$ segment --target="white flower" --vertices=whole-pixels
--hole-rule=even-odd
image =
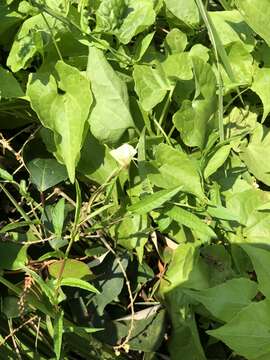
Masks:
[[[115,149],[110,151],[111,156],[123,167],[127,169],[131,161],[137,153],[137,150],[132,146],[126,143]]]

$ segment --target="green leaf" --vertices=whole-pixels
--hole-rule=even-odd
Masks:
[[[23,246],[15,243],[9,242],[0,242],[0,269],[13,270],[18,270],[23,268],[28,261],[27,254],[27,246]]]
[[[232,10],[230,11],[212,11],[208,13],[216,29],[220,39],[222,46],[226,47],[231,44],[237,42],[241,42],[244,47],[250,52],[254,49],[255,45],[255,40],[254,35],[251,28],[247,24],[244,20],[243,16],[236,10]]]
[[[268,46],[270,46],[270,26],[269,21],[270,11],[269,4],[268,0],[236,0],[235,2],[236,6],[240,12],[244,19],[247,24],[258,34],[267,42]]]
[[[31,176],[31,181],[38,189],[41,192],[45,191],[50,188],[62,181],[66,180],[68,176],[66,169],[63,165],[59,164],[55,159],[44,159],[38,158],[30,161],[27,165],[29,171]]]
[[[198,26],[200,21],[200,18],[198,9],[194,0],[165,0],[165,2],[166,6],[171,13],[188,26],[193,28]]]
[[[13,181],[13,177],[9,172],[4,169],[0,167],[0,178],[7,181]]]
[[[181,224],[195,231],[199,237],[202,237],[208,239],[215,238],[217,237],[214,231],[201,219],[192,213],[179,207],[174,206],[164,214],[168,216],[172,219]]]
[[[96,139],[89,132],[86,138],[83,148],[82,148],[80,161],[78,165],[78,171],[89,179],[99,184],[104,184],[110,177],[118,166],[116,162],[110,154],[109,148],[102,144]],[[89,154],[94,154],[93,156],[89,156]]]
[[[270,112],[270,105],[268,100],[270,95],[270,91],[268,86],[266,85],[269,83],[270,79],[270,69],[268,68],[258,68],[255,73],[251,89],[253,91],[259,96],[263,104],[264,109],[263,114],[262,121],[263,123]]]
[[[186,34],[177,28],[173,28],[167,35],[165,39],[164,45],[167,52],[169,55],[180,53],[184,51],[188,43]]]
[[[92,274],[92,273],[89,268],[84,262],[74,259],[66,259],[64,269],[62,274],[62,278],[76,278],[81,279],[87,277]],[[63,264],[63,260],[57,260],[49,265],[48,268],[50,275],[56,278],[59,276],[60,270]]]
[[[118,244],[129,250],[135,249],[138,255],[139,262],[141,263],[143,258],[144,247],[147,242],[148,238],[148,230],[147,232],[148,224],[148,219],[146,215],[140,215],[134,214],[128,217],[124,217],[120,224],[115,228],[115,237]]]
[[[167,269],[165,276],[165,280],[161,284],[160,293],[165,295],[175,290],[186,288],[199,289],[208,288],[209,286],[208,276],[207,272],[200,255],[198,248],[192,243],[185,243],[177,247],[175,251],[173,252],[172,259]]]
[[[0,98],[15,98],[24,96],[24,92],[22,90],[20,85],[12,73],[0,67]]]
[[[162,296],[165,296],[166,306],[170,315],[173,329],[169,345],[170,355],[170,359],[175,360],[179,359],[179,354],[188,360],[198,359],[199,360],[206,360],[200,341],[195,319],[195,315],[190,305],[187,296],[183,293],[183,289],[189,287],[195,289],[201,289],[209,287],[208,276],[208,272],[203,263],[197,247],[191,243],[185,243],[180,246],[173,252],[173,256],[166,272],[164,280],[161,280],[160,292]]]
[[[78,288],[91,292],[98,294],[100,293],[95,287],[86,281],[83,280],[78,278],[72,277],[66,277],[62,279],[60,285],[62,286],[66,286]]]
[[[265,360],[269,359],[270,353],[270,335],[269,331],[270,325],[270,300],[264,300],[259,302],[251,304],[238,313],[229,323],[215,330],[207,331],[208,334],[222,341],[236,353],[250,360]]]
[[[231,145],[224,145],[218,149],[210,159],[207,164],[204,170],[204,175],[205,179],[206,179],[216,172],[224,163],[228,157],[230,153],[231,149]]]
[[[61,237],[64,223],[65,215],[65,199],[63,198],[59,200],[53,208],[52,211],[52,220],[53,224],[54,232],[58,237]]]
[[[270,297],[270,285],[269,280],[270,272],[269,265],[270,257],[270,253],[269,251],[252,245],[246,244],[241,244],[241,246],[248,255],[250,258],[257,276],[260,291],[268,298]]]
[[[84,138],[84,130],[92,100],[89,81],[75,68],[66,64],[62,61],[58,61],[52,74],[40,72],[33,74],[30,77],[27,88],[27,94],[30,99],[32,108],[36,111],[43,125],[53,131],[55,144],[57,151],[57,156],[66,166],[70,180],[74,183],[75,175],[75,169],[80,156],[80,152]]]
[[[222,75],[224,83],[225,88],[225,92],[237,87],[238,86],[247,86],[251,85],[252,81],[253,65],[254,60],[252,56],[240,41],[232,44],[226,48],[229,62],[234,76],[232,80],[227,72],[226,68],[222,69]]]
[[[91,132],[96,139],[102,142],[113,144],[117,143],[126,130],[133,127],[134,125],[129,109],[129,102],[126,84],[121,80],[106,59],[102,51],[94,47],[90,47],[88,60],[87,71],[88,78],[90,79],[95,102],[91,110],[89,121]]]
[[[163,190],[158,191],[153,194],[146,196],[139,201],[130,206],[128,209],[130,212],[134,212],[138,214],[146,214],[152,210],[161,206],[166,202],[170,200],[173,197],[180,191],[182,187],[181,186],[173,189]]]
[[[18,297],[12,296],[7,296],[3,298],[2,303],[1,312],[9,319],[16,318],[20,317],[20,311],[18,301],[19,300]]]
[[[24,21],[15,38],[7,60],[7,66],[11,68],[12,72],[17,72],[22,69],[27,68],[29,64],[33,58],[38,52],[43,55],[44,50],[43,47],[43,40],[42,33],[47,35],[47,40],[50,35],[50,31],[42,15],[38,13],[38,15],[33,16]],[[52,17],[44,13],[44,17],[45,17],[49,25],[53,30],[54,34],[56,34],[58,28],[62,27],[61,23],[56,20]]]
[[[251,136],[248,146],[244,149],[240,156],[247,166],[249,170],[257,179],[261,181],[267,185],[270,185],[270,160],[269,156],[270,142],[270,133],[269,129],[258,123],[256,129]]]
[[[227,322],[231,320],[237,313],[250,304],[253,299],[257,293],[257,285],[256,283],[245,278],[239,278],[226,281],[226,282],[211,288],[198,291],[192,290],[185,290],[185,293],[190,296],[197,301],[203,304],[212,315],[218,319],[222,321]]]
[[[142,32],[155,22],[155,13],[153,6],[153,0],[103,0],[100,5],[96,13],[97,21],[97,25],[96,30],[105,32],[116,35],[121,43],[128,44],[134,36]]]
[[[64,312],[59,310],[54,320],[53,327],[53,337],[54,351],[56,356],[56,360],[60,360],[61,356],[62,343],[63,335],[63,322]]]
[[[7,44],[11,41],[15,34],[18,26],[23,20],[23,15],[15,10],[15,7],[9,4],[8,2],[2,1],[0,5],[0,43],[3,44]]]
[[[133,76],[135,84],[135,90],[139,98],[140,102],[142,106],[145,111],[149,111],[152,109],[163,100],[167,92],[171,87],[163,68],[159,62],[153,65],[135,65],[134,67]]]
[[[208,123],[211,118],[217,110],[217,100],[216,91],[217,85],[216,78],[210,65],[205,63],[202,59],[196,57],[192,57],[193,68],[196,84],[196,93],[193,101],[187,100],[183,101],[181,108],[173,115],[173,121],[177,129],[181,134],[181,136],[185,144],[189,146],[198,146],[202,149],[204,147],[207,133]]]
[[[161,144],[157,146],[155,157],[158,169],[158,173],[154,173],[149,175],[149,177],[152,183],[161,188],[170,189],[174,187],[182,186],[182,190],[185,192],[191,193],[197,196],[201,199],[205,198],[202,188],[199,172],[195,162],[189,158],[187,154],[180,150],[176,150],[169,146],[164,144]]]
[[[141,351],[148,353],[152,352],[157,351],[163,340],[165,329],[165,317],[166,313],[165,310],[161,309],[155,313],[152,305],[152,307],[135,313],[135,317],[134,326],[132,333],[132,338],[129,342],[130,350]],[[125,318],[119,320],[120,323],[126,325],[125,336],[127,335],[130,325],[130,321],[125,321]],[[117,324],[118,321],[114,322]]]
[[[93,300],[95,305],[97,306],[97,310],[99,314],[102,314],[106,305],[107,305],[117,298],[121,291],[124,284],[124,278],[121,267],[119,265],[117,259],[110,259],[106,261],[101,265],[100,276],[98,276],[96,282],[97,282],[97,286],[100,290],[100,294],[95,295]],[[125,256],[125,258],[120,259],[123,269],[126,270],[128,264],[128,260]]]
[[[168,56],[166,60],[162,63],[163,68],[167,76],[170,80],[174,80],[174,82],[177,80],[191,80],[193,77],[192,67],[192,63],[191,58],[187,52],[183,52],[185,53],[179,53],[171,55]]]

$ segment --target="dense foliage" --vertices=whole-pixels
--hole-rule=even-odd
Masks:
[[[270,0],[0,0],[0,180],[0,286],[1,290],[0,337],[0,359],[158,359],[186,360],[227,359],[270,360],[270,46]]]

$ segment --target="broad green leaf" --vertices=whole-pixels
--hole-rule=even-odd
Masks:
[[[30,78],[27,88],[27,94],[30,99],[32,108],[36,111],[43,125],[53,131],[55,144],[57,151],[57,156],[66,166],[70,180],[74,183],[75,175],[75,169],[80,156],[80,152],[84,138],[84,130],[92,100],[89,81],[75,68],[66,64],[62,61],[58,61],[52,74],[40,72],[33,74]]]
[[[270,145],[270,133],[268,129],[264,126],[258,123],[254,132],[251,136],[248,146],[244,149],[240,156],[247,166],[249,170],[257,179],[261,181],[267,185],[270,185],[270,157],[269,153]]]
[[[236,0],[235,2],[236,6],[240,12],[244,19],[247,24],[259,35],[266,41],[269,46],[270,44],[270,29],[269,18],[270,14],[269,1],[267,0]]]
[[[23,20],[23,15],[19,12],[16,9],[16,8],[4,1],[2,1],[0,5],[0,41],[1,45],[4,44],[8,44],[9,42],[14,36],[19,25]]]
[[[250,304],[253,299],[257,293],[257,284],[249,279],[243,278],[239,278],[226,281],[226,282],[211,288],[207,289],[203,289],[199,291],[191,290],[185,290],[185,293],[190,296],[197,301],[203,304],[212,315],[218,319],[222,321],[227,322],[231,320],[238,312]]]
[[[200,21],[200,18],[198,9],[194,0],[165,0],[165,2],[166,6],[171,13],[188,26],[193,28],[198,26]]]
[[[204,175],[205,179],[206,179],[217,171],[224,163],[228,157],[230,153],[231,149],[231,145],[224,145],[218,149],[210,159],[207,164],[204,170]]]
[[[199,360],[206,360],[200,341],[196,324],[194,312],[189,304],[189,300],[182,290],[188,287],[195,289],[201,289],[209,287],[208,278],[208,272],[199,254],[198,248],[193,243],[185,243],[178,247],[173,253],[172,260],[169,265],[164,278],[161,282],[160,291],[161,295],[165,296],[166,306],[170,316],[173,328],[169,345],[170,355],[170,359],[175,360],[179,360],[179,354],[188,360],[198,359]]]
[[[208,277],[207,270],[200,256],[198,248],[192,243],[186,243],[176,248],[176,249],[173,253],[172,259],[167,269],[164,280],[161,284],[160,292],[165,295],[173,290],[177,290],[179,288],[189,288],[196,289],[200,290],[209,287],[209,281]]]
[[[188,42],[187,39],[187,35],[183,32],[177,28],[173,28],[167,35],[165,39],[164,45],[167,53],[171,55],[174,54],[180,53],[184,51],[186,47]]]
[[[23,245],[5,241],[7,242],[0,242],[0,269],[11,270],[18,270],[23,268],[28,261],[27,254],[27,246],[21,246]]]
[[[132,214],[131,216],[124,217],[120,224],[116,225],[115,232],[115,237],[118,244],[127,249],[131,250],[135,249],[138,255],[139,262],[141,263],[143,259],[144,249],[145,244],[147,243],[148,239],[149,232],[147,231],[148,227],[148,219],[146,214],[140,215],[136,214]]]
[[[163,340],[166,322],[165,321],[165,317],[166,313],[164,309],[160,309],[155,313],[151,312],[152,305],[149,311],[149,308],[135,313],[135,318],[132,338],[129,342],[130,350],[141,351],[148,353],[152,352],[157,351]],[[126,321],[125,318],[119,320],[121,324],[125,324],[126,326],[124,334],[121,334],[121,337],[126,336],[128,332],[130,325],[130,321]],[[117,324],[117,320],[115,323]]]
[[[97,21],[97,25],[96,30],[105,32],[116,35],[122,44],[128,44],[134,36],[142,32],[154,23],[156,14],[153,8],[153,0],[102,0],[100,5],[96,13]]]
[[[118,259],[110,259],[104,262],[101,266],[100,274],[101,275],[97,276],[96,282],[97,286],[96,287],[100,289],[100,294],[95,295],[93,300],[95,305],[97,306],[97,310],[99,314],[102,314],[106,305],[107,305],[117,298],[121,291],[124,284],[124,276],[117,260]],[[125,258],[120,259],[123,269],[126,270],[128,264],[128,260],[125,256]]]
[[[106,146],[102,144],[96,139],[89,132],[87,136],[83,147],[81,153],[81,157],[78,166],[78,171],[85,176],[91,180],[99,184],[104,184],[110,177],[114,173],[117,168],[117,163],[110,154],[110,150]],[[89,154],[94,154],[94,156],[89,156]]]
[[[247,24],[244,20],[243,16],[236,10],[229,11],[212,11],[208,13],[218,33],[221,43],[226,47],[231,44],[237,42],[241,42],[246,49],[250,52],[254,49],[255,45],[255,40],[254,35],[251,28]]]
[[[9,319],[16,318],[20,317],[20,311],[18,301],[19,300],[18,297],[12,296],[5,296],[2,300],[1,312]]]
[[[62,274],[62,278],[76,278],[81,279],[88,276],[92,274],[92,273],[89,268],[84,262],[74,259],[67,259],[65,262],[65,266]],[[56,261],[52,263],[48,266],[49,274],[55,278],[59,277],[60,270],[63,264],[63,260],[56,260]]]
[[[66,180],[68,176],[66,169],[63,165],[59,164],[55,159],[44,159],[38,158],[33,160],[32,160],[27,164],[27,168],[30,173],[31,177],[31,181],[38,189],[41,192],[45,191],[50,188],[62,181]]]
[[[226,92],[227,89],[230,90],[233,88],[237,88],[237,86],[247,86],[251,85],[252,81],[253,69],[253,61],[254,61],[252,56],[244,46],[241,42],[236,42],[231,44],[226,48],[229,62],[234,76],[233,81],[232,80],[227,73],[226,68],[222,69],[222,75]]]
[[[258,68],[255,73],[251,89],[253,91],[259,96],[263,104],[264,111],[263,112],[262,122],[264,122],[266,118],[270,112],[270,105],[268,100],[270,95],[270,91],[268,86],[267,84],[269,83],[270,79],[270,69],[268,68]]]
[[[166,75],[170,80],[174,80],[175,83],[177,79],[178,80],[191,80],[193,77],[192,66],[192,62],[189,53],[185,52],[183,53],[175,53],[177,54],[168,55],[166,59],[162,64],[164,70]]]
[[[209,121],[216,111],[217,100],[216,91],[217,85],[216,78],[210,65],[205,63],[200,58],[192,57],[193,68],[196,84],[196,93],[193,101],[187,100],[183,101],[182,105],[179,111],[176,112],[173,117],[173,121],[177,129],[181,134],[181,136],[185,144],[189,146],[198,146],[203,149],[206,139],[208,124]]]
[[[78,288],[91,292],[98,294],[99,294],[99,291],[92,285],[88,282],[83,280],[76,277],[66,277],[62,279],[60,283],[61,286],[66,286]]]
[[[266,216],[269,214],[266,212],[258,212],[259,208],[263,205],[269,203],[270,199],[270,194],[267,192],[258,189],[250,188],[247,189],[243,187],[243,183],[240,183],[241,187],[240,191],[235,193],[228,197],[226,203],[228,210],[236,214],[236,219],[242,224],[247,226],[251,226],[255,224],[258,217],[261,219],[261,216]]]
[[[141,35],[142,36],[137,37],[135,47],[134,60],[138,61],[141,60],[141,59],[149,47],[151,42],[152,41],[155,34],[155,32],[151,32],[153,33],[150,33],[145,36]]]
[[[259,302],[255,302],[251,304],[238,313],[232,320],[225,325],[215,330],[207,331],[208,334],[222,341],[233,350],[233,351],[249,360],[267,360],[270,356],[270,335],[269,331],[270,325],[270,300],[264,300]]]
[[[53,329],[53,335],[54,351],[56,356],[56,360],[60,360],[61,356],[62,343],[63,333],[63,322],[64,312],[61,310],[60,312],[59,310],[54,320]]]
[[[270,251],[254,246],[251,244],[241,244],[241,246],[248,255],[250,258],[257,276],[260,291],[268,298],[270,297],[270,285],[269,281],[270,271],[269,265],[270,257]]]
[[[31,17],[24,21],[15,38],[7,60],[7,65],[14,73],[22,69],[27,68],[29,64],[37,52],[43,54],[44,51],[43,46],[44,46],[43,41],[42,32],[47,35],[47,40],[50,35],[50,31],[48,27],[44,18],[45,17],[49,25],[53,31],[55,36],[57,29],[62,27],[61,23],[45,13],[43,18],[43,16],[40,14]]]
[[[15,98],[24,96],[24,94],[22,90],[20,85],[12,73],[0,67],[0,98]]]
[[[158,169],[158,173],[154,173],[149,175],[149,177],[152,183],[161,188],[170,189],[174,187],[182,186],[182,190],[185,192],[191,193],[197,196],[202,199],[204,198],[204,194],[202,188],[201,181],[198,169],[195,162],[189,158],[187,154],[180,150],[176,150],[169,146],[164,144],[160,144],[157,148],[155,156]]]
[[[180,207],[173,206],[170,210],[168,210],[165,214],[175,221],[195,231],[199,237],[202,237],[208,239],[215,238],[217,237],[215,233],[204,221],[204,220],[199,218],[195,215],[189,211],[185,210]]]
[[[146,214],[152,210],[161,206],[166,202],[176,195],[181,189],[183,187],[178,187],[173,189],[163,190],[158,191],[153,194],[146,196],[139,201],[131,205],[128,209],[130,212],[134,212],[138,214]]]
[[[133,127],[134,125],[129,109],[129,102],[126,84],[119,77],[106,59],[102,51],[94,47],[90,47],[87,68],[87,75],[90,80],[95,102],[94,103],[90,113],[89,121],[91,132],[96,139],[102,142],[113,144],[117,143],[126,130]]]
[[[163,100],[167,92],[171,87],[163,68],[159,62],[153,65],[135,65],[134,67],[133,76],[135,84],[135,90],[138,96],[143,109],[146,111],[150,111],[158,104]]]

